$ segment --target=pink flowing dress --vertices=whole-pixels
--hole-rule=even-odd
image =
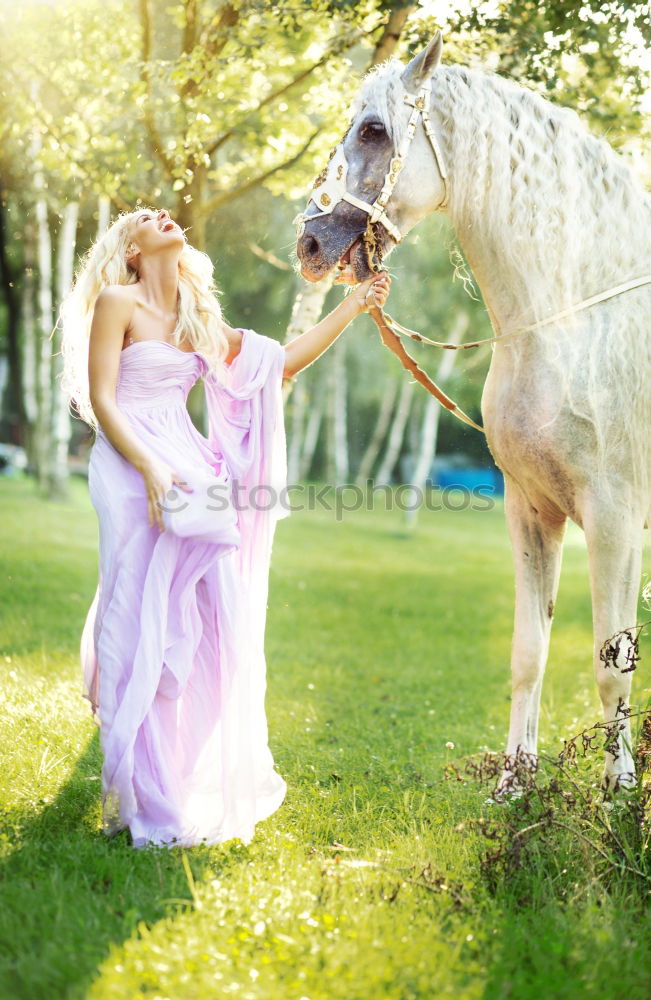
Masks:
[[[222,383],[208,372],[206,359],[162,341],[137,342],[122,350],[115,400],[141,442],[191,483],[194,475],[222,474],[239,484],[237,511],[230,519],[206,509],[211,541],[149,526],[144,480],[135,468],[116,450],[99,427],[89,460],[89,493],[99,521],[99,581],[80,640],[84,690],[99,726],[103,754],[102,785],[103,825],[108,834],[129,827],[135,848],[149,843],[172,846],[214,845],[236,837],[250,842],[256,823],[272,814],[282,802],[287,786],[275,770],[269,747],[264,703],[266,680],[264,640],[270,555],[276,520],[288,513],[287,505],[272,501],[286,485],[286,450],[281,387],[285,353],[280,343],[245,329],[240,350]],[[186,407],[187,392],[203,374],[209,425],[208,439],[194,427]]]

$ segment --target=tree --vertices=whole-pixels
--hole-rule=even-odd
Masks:
[[[418,448],[410,477],[411,487],[409,498],[405,505],[405,523],[412,525],[416,523],[418,508],[417,500],[424,495],[436,452],[439,423],[442,409],[435,397],[429,395],[425,402],[421,424]],[[436,383],[443,388],[451,374],[459,352],[443,350],[436,376]],[[460,344],[468,326],[468,313],[460,310],[447,342],[456,345]]]
[[[586,117],[594,130],[608,135],[610,143],[619,147],[644,127],[643,100],[649,86],[649,72],[640,65],[640,52],[651,39],[648,1],[643,0],[506,0],[498,4],[450,4],[443,24],[425,12],[421,18],[413,20],[410,44],[420,45],[430,39],[436,26],[444,30],[448,56],[452,61],[485,66],[538,91],[555,103],[570,106]]]

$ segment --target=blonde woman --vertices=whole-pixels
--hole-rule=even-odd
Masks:
[[[369,291],[383,305],[390,282],[385,273],[358,286],[323,321],[285,346],[250,330],[230,328],[220,315],[209,257],[190,247],[167,211],[142,210],[121,216],[90,250],[63,312],[63,386],[79,415],[97,430],[89,465],[89,491],[99,521],[99,582],[80,640],[85,692],[101,730],[103,820],[107,834],[128,828],[134,846],[217,844],[236,836],[248,843],[256,823],[273,813],[284,799],[285,783],[275,770],[268,744],[264,704],[265,682],[264,635],[269,561],[275,521],[288,512],[280,494],[286,479],[281,383],[320,357],[356,315],[366,310]],[[194,428],[185,405],[189,389],[203,376],[209,420],[208,438]]]

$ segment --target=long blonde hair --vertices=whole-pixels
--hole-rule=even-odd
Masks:
[[[106,286],[134,284],[138,279],[138,273],[128,262],[131,222],[141,211],[153,211],[142,209],[137,212],[123,213],[94,244],[83,259],[73,287],[61,306],[59,321],[62,329],[61,348],[63,363],[60,384],[75,414],[96,429],[98,425],[89,397],[88,362],[90,331],[96,299]],[[222,315],[214,282],[213,265],[209,257],[186,243],[180,255],[178,266],[179,291],[178,300],[178,320],[172,336],[176,345],[183,339],[206,359],[209,371],[222,379],[226,371],[224,361],[230,348],[222,326]]]

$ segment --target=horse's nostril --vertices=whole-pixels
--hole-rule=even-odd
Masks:
[[[301,257],[306,258],[316,257],[320,250],[320,245],[317,239],[312,234],[304,234],[299,241],[299,252]]]

